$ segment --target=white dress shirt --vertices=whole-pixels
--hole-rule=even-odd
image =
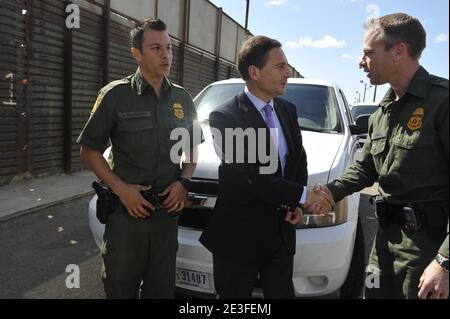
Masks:
[[[289,154],[288,148],[284,133],[276,112],[276,106],[274,103],[273,99],[268,102],[266,102],[255,96],[248,90],[247,86],[245,86],[244,92],[261,115],[263,120],[265,120],[265,116],[263,110],[266,105],[270,105],[273,109],[272,116],[275,127],[275,130],[270,130],[273,139],[275,143],[275,146],[278,151],[279,158],[281,162],[282,175],[284,176],[284,171],[286,162],[286,158]],[[299,203],[304,204],[306,200],[307,187],[304,185],[304,190],[301,197]]]

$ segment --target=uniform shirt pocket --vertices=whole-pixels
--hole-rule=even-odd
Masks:
[[[420,130],[410,135],[406,134],[407,133],[397,135],[393,138],[394,152],[394,160],[392,168],[409,175],[426,175],[429,171],[429,165],[433,165],[430,160],[432,155],[430,151],[433,147],[433,141],[431,137],[432,136],[421,134]]]
[[[378,172],[381,172],[384,162],[385,158],[384,153],[386,146],[386,136],[379,136],[371,138],[370,153],[372,155],[372,159],[375,167]]]
[[[133,152],[143,152],[147,151],[152,143],[157,143],[152,139],[156,139],[154,118],[152,117],[150,112],[129,112],[125,113],[119,113],[119,118],[117,126],[117,140],[119,140],[123,149],[127,149]]]
[[[371,141],[371,145],[370,152],[373,156],[376,156],[380,154],[385,150],[386,146],[386,136],[379,136],[377,137],[372,137]]]
[[[141,112],[119,112],[118,115],[119,120],[118,123],[118,130],[126,132],[133,132],[140,131],[153,128],[154,124],[153,118],[150,111],[143,111]]]

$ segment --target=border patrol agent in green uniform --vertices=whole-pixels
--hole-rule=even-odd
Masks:
[[[169,139],[172,130],[178,128],[186,128],[192,138],[194,134],[193,123],[197,116],[191,97],[183,88],[172,83],[165,77],[169,74],[172,57],[170,40],[164,23],[160,20],[148,19],[131,31],[132,47],[131,51],[139,66],[135,74],[109,84],[100,90],[90,117],[78,140],[81,145],[81,157],[91,170],[118,195],[122,204],[109,216],[106,225],[102,249],[103,261],[102,275],[107,298],[174,298],[176,252],[178,247],[177,236],[178,223],[173,214],[182,210],[187,193],[188,182],[195,167],[194,162],[180,164],[171,160],[171,149],[177,141]],[[153,212],[153,205],[144,199],[138,191],[148,189],[150,185],[155,192],[165,196],[164,211]],[[112,150],[108,165],[101,155],[106,148],[109,140],[111,142]],[[195,141],[190,140],[190,155],[195,155]],[[139,295],[141,283],[143,289]]]
[[[372,84],[379,85],[388,82],[391,86],[376,112],[369,119],[368,137],[359,160],[340,178],[321,188],[330,191],[335,201],[339,201],[346,196],[378,182],[380,194],[376,202],[379,225],[367,268],[365,298],[414,298],[423,297],[448,298],[448,250],[449,146],[449,107],[448,80],[431,75],[420,65],[418,60],[425,45],[426,32],[418,20],[405,14],[392,14],[368,23],[364,44],[364,54],[359,66],[367,72]],[[441,259],[447,259],[447,266]],[[433,261],[435,257],[441,261]]]

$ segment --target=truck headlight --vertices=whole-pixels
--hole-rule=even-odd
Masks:
[[[315,215],[310,212],[306,209],[303,209],[303,221],[296,226],[297,229],[312,228],[324,227],[333,226],[345,223],[347,221],[348,209],[348,205],[347,198],[345,198],[338,202],[332,207],[331,211],[324,215]]]

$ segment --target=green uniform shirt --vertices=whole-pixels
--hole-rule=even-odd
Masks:
[[[152,185],[155,191],[160,191],[176,180],[180,173],[180,163],[172,162],[170,156],[171,148],[179,140],[171,140],[170,136],[173,129],[178,128],[185,128],[190,132],[189,141],[193,145],[200,144],[203,140],[200,127],[196,125],[198,129],[194,130],[194,121],[197,117],[191,96],[181,87],[173,84],[165,77],[159,99],[152,86],[147,83],[138,69],[134,75],[112,82],[100,90],[90,117],[78,139],[78,143],[103,152],[110,141],[112,148],[109,163],[114,173],[127,183],[146,185]],[[198,133],[199,138],[195,138],[194,133]]]
[[[414,76],[405,95],[395,102],[395,92],[390,87],[376,112],[370,117],[368,135],[366,142],[362,150],[361,156],[355,165],[349,168],[341,178],[327,185],[337,201],[348,195],[361,190],[378,182],[380,194],[389,202],[403,202],[420,203],[436,201],[448,201],[449,197],[449,101],[448,80],[431,75],[421,66]],[[448,236],[440,251],[448,256]]]

